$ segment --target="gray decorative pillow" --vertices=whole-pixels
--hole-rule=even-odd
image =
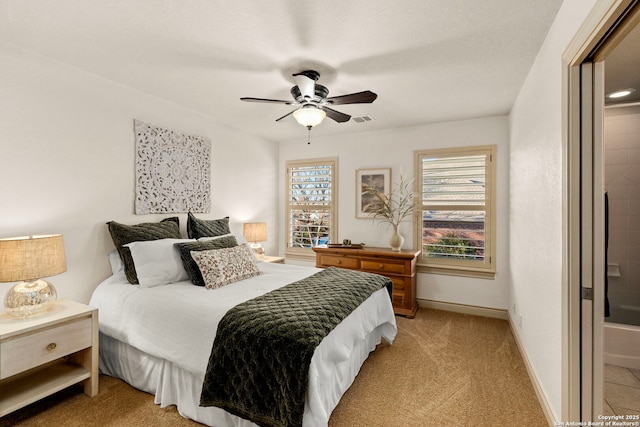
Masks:
[[[191,252],[197,252],[207,250],[227,248],[234,247],[238,245],[237,239],[233,235],[222,237],[212,240],[179,243],[175,244],[179,251],[185,269],[193,284],[199,286],[206,286],[199,268],[197,264],[192,257]]]
[[[133,260],[129,247],[122,246],[135,241],[148,241],[169,238],[180,238],[179,221],[179,217],[171,217],[163,220],[157,223],[142,223],[134,225],[127,225],[112,221],[107,223],[112,239],[117,250],[124,265],[124,270],[128,281],[132,284],[139,284]]]
[[[188,213],[187,228],[187,233],[189,238],[198,239],[204,237],[215,237],[230,234],[229,221],[229,217],[213,220],[204,220],[196,218],[191,212]]]
[[[215,289],[231,283],[250,278],[262,274],[257,265],[254,258],[253,252],[247,244],[242,244],[232,248],[229,248],[192,252],[192,257],[197,264],[202,274],[207,289]]]

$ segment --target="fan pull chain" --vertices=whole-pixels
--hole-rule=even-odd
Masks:
[[[308,140],[307,144],[310,145],[310,134],[312,126],[307,126],[308,130]]]

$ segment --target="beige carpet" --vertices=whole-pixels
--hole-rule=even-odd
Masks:
[[[548,425],[535,395],[522,360],[506,321],[434,310],[421,309],[415,319],[398,318],[399,333],[393,345],[381,344],[365,363],[354,383],[344,396],[328,422],[331,427],[414,426],[513,426],[542,427]],[[74,427],[99,426],[195,426],[200,424],[181,418],[174,407],[162,409],[153,403],[153,396],[136,390],[117,379],[101,376],[99,396],[90,399],[73,388],[0,419],[0,427],[14,425],[24,427],[47,426],[53,425]]]
[[[399,333],[392,346],[381,345],[368,358],[356,380],[333,413],[329,423],[331,427],[361,426],[548,426],[528,376],[522,359],[506,321],[434,310],[421,309],[415,319],[398,318]]]

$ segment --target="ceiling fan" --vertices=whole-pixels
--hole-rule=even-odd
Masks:
[[[290,91],[294,101],[247,97],[239,98],[243,101],[250,102],[272,103],[298,106],[300,107],[275,120],[280,121],[292,114],[298,123],[309,129],[321,123],[326,116],[339,123],[350,121],[351,116],[333,109],[329,106],[337,105],[371,103],[377,98],[377,94],[367,90],[361,92],[338,96],[328,97],[329,90],[324,86],[316,83],[321,75],[315,70],[306,70],[292,75],[296,84]]]

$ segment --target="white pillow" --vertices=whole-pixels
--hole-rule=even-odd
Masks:
[[[213,289],[221,287],[228,284],[262,274],[257,266],[253,255],[253,251],[245,243],[231,248],[216,249],[201,251],[191,251],[191,255],[198,266],[202,275],[207,289]]]
[[[177,239],[167,238],[158,240],[133,242],[123,245],[130,249],[140,287],[145,288],[163,285],[189,279],[189,277],[184,267],[179,251],[173,244],[194,241],[193,239]]]
[[[118,272],[123,270],[124,269],[124,265],[117,251],[112,251],[114,252],[109,253],[108,257],[112,272],[112,274],[116,274]]]

